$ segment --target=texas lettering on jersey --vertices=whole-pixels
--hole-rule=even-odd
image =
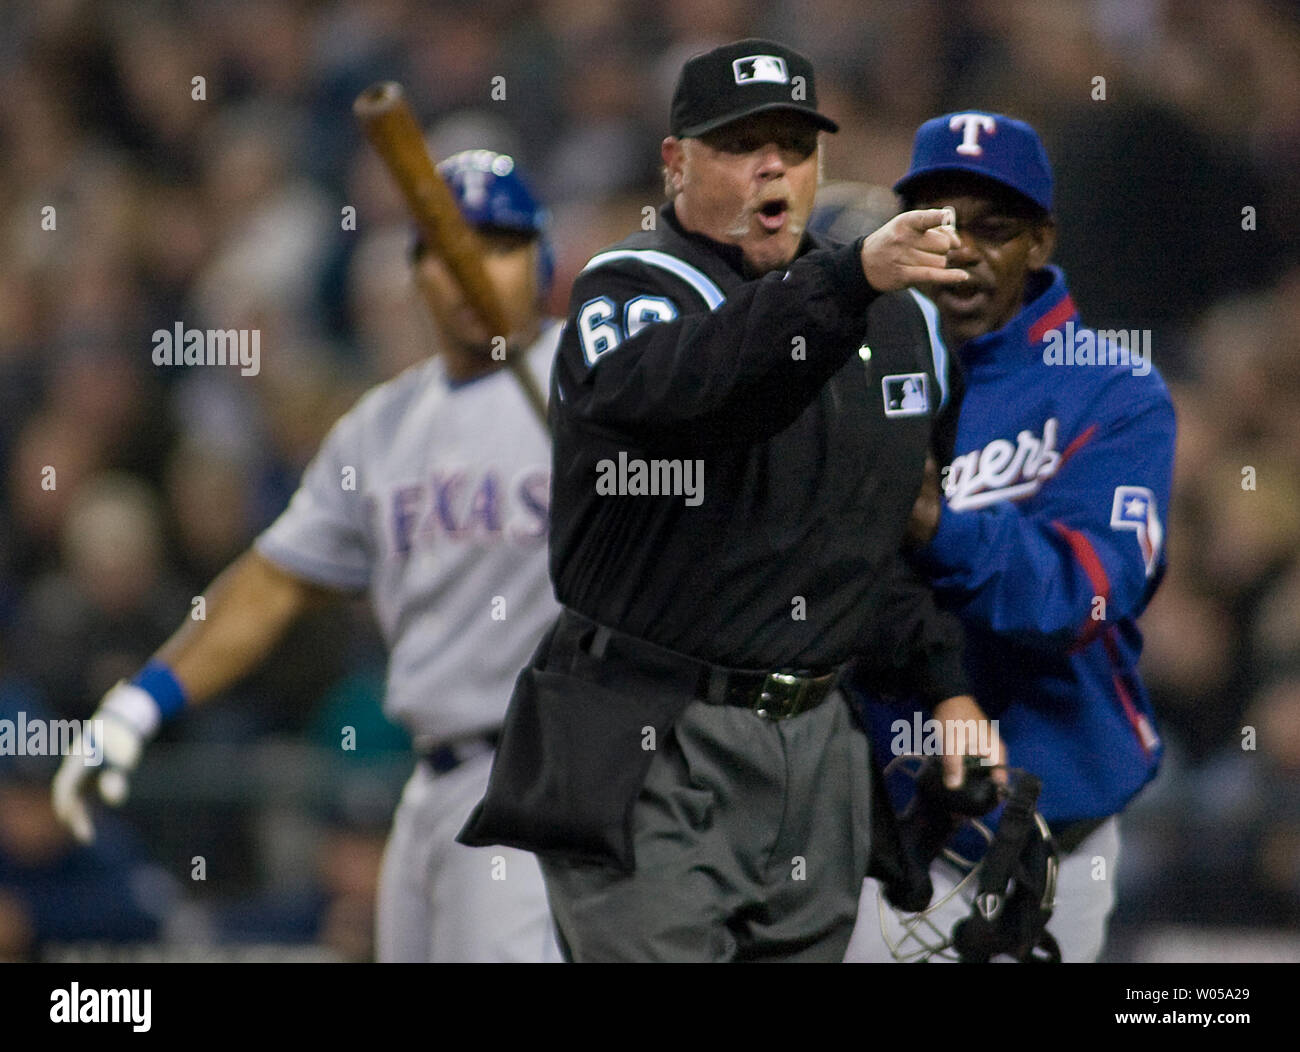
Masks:
[[[490,467],[472,473],[463,469],[436,469],[426,480],[389,487],[377,504],[382,514],[382,534],[392,555],[406,556],[417,546],[427,546],[439,539],[463,542],[507,542],[528,546],[547,538],[550,473],[542,468],[528,469],[508,481],[498,469]]]
[[[943,486],[949,506],[955,511],[987,507],[1000,501],[1021,499],[1037,492],[1045,481],[1055,474],[1060,465],[1061,455],[1056,449],[1058,421],[1054,416],[1045,421],[1041,437],[1026,429],[1018,433],[1015,443],[999,438],[978,449],[959,456],[943,471]]]

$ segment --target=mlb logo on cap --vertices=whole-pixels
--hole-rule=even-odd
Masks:
[[[838,124],[818,111],[813,68],[808,59],[795,50],[770,40],[747,38],[692,57],[684,65],[674,93],[670,116],[670,134],[679,137],[698,137],[727,124],[758,113],[775,112],[801,117],[827,132],[837,132]]]
[[[737,59],[732,63],[735,82],[741,84],[759,82],[790,83],[785,62],[781,57],[772,55],[754,55]]]
[[[1037,134],[1029,124],[1001,114],[968,111],[949,114],[924,122],[916,134],[911,165],[908,172],[893,188],[902,195],[922,177],[939,172],[970,172],[1008,187],[1048,212],[1052,211],[1053,179],[1046,152]]]

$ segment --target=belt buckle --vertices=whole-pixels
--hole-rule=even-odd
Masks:
[[[783,671],[767,673],[758,700],[752,707],[759,717],[774,720],[787,719],[814,708],[826,698],[834,687],[837,679],[836,671],[817,676]]]
[[[780,671],[767,673],[754,710],[759,717],[774,720],[788,719],[800,713],[809,681],[795,674]]]

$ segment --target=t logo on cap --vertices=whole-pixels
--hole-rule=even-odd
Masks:
[[[1045,149],[1035,130],[1027,123],[1002,114],[963,111],[941,115],[927,121],[917,130],[910,169],[893,187],[906,201],[921,180],[941,172],[967,172],[1001,184],[1016,192],[1047,214],[1052,211],[1053,179]],[[960,141],[954,148],[954,136],[960,136]]]
[[[760,82],[767,82],[784,84],[789,82],[786,65],[781,57],[770,55],[754,55],[737,59],[732,63],[735,82],[741,84]]]
[[[996,131],[996,123],[993,117],[986,114],[970,112],[953,115],[949,122],[949,130],[955,133],[959,131],[963,133],[963,140],[956,148],[957,153],[968,156],[980,156],[984,151],[977,141],[981,131],[993,135]]]

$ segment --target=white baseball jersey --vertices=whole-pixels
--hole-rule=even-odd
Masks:
[[[547,571],[550,441],[512,376],[504,369],[459,384],[448,381],[441,358],[433,357],[366,393],[334,426],[307,470],[287,509],[255,542],[265,558],[304,580],[343,591],[367,590],[390,653],[384,714],[407,729],[418,748],[490,731],[500,725],[516,676],[558,610]],[[561,325],[550,321],[527,355],[528,365],[545,391]]]

